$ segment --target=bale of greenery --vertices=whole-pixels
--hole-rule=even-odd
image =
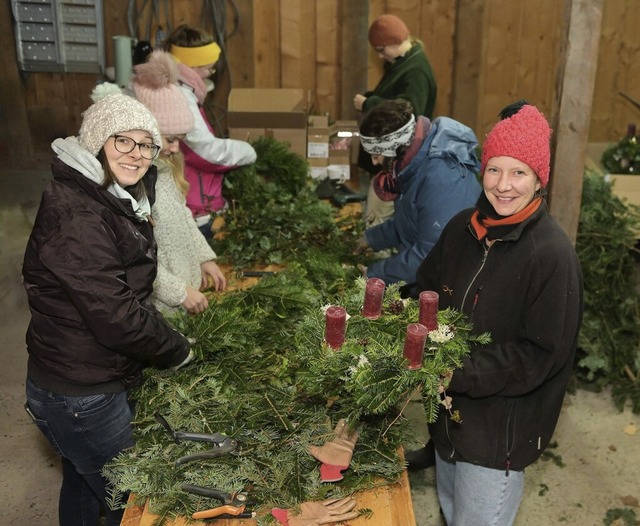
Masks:
[[[630,400],[634,412],[640,412],[640,323],[638,293],[638,254],[637,241],[640,230],[640,214],[638,208],[622,201],[612,193],[610,184],[600,174],[587,170],[584,178],[581,209],[576,244],[576,248],[584,273],[585,305],[583,322],[579,337],[579,346],[575,372],[575,377],[581,386],[596,389],[611,386],[616,405],[621,409]]]

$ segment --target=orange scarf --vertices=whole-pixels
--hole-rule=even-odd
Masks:
[[[512,215],[498,219],[489,217],[482,216],[477,208],[471,218],[471,225],[478,239],[482,241],[487,235],[489,240],[497,239],[499,236],[488,235],[491,230],[499,230],[502,232],[506,231],[499,227],[505,227],[511,225],[516,225],[533,215],[543,202],[542,195],[535,198],[522,210]]]

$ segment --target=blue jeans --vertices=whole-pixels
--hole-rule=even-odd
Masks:
[[[523,493],[524,485],[524,471],[510,471],[507,477],[505,471],[487,468],[464,462],[451,462],[443,460],[436,451],[436,486],[441,509],[448,526],[511,526],[515,520]]]
[[[212,229],[213,221],[213,217],[211,217],[209,221],[205,224],[198,226],[198,228],[205,238],[205,239],[209,240],[213,239],[213,233]]]
[[[37,387],[31,380],[27,379],[26,389],[27,403],[26,407],[38,427],[62,459],[63,478],[59,501],[59,520],[61,526],[97,526],[102,509],[108,526],[119,526],[124,512],[123,508],[112,510],[108,502],[114,498],[114,489],[100,473],[104,465],[124,450],[133,446],[132,426],[133,410],[129,403],[127,392],[101,394],[75,397],[58,395]],[[127,495],[121,494],[122,504],[126,504]]]

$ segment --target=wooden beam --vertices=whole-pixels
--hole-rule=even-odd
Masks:
[[[340,3],[341,42],[343,71],[349,73],[342,76],[340,108],[340,119],[357,119],[358,113],[353,106],[353,98],[356,93],[364,93],[367,88],[367,60],[369,49],[368,38],[369,16],[369,7],[368,2],[358,2],[347,1]]]
[[[560,68],[554,115],[551,124],[554,131],[552,142],[553,152],[549,198],[552,213],[575,244],[580,211],[585,159],[598,58],[603,6],[603,0],[565,0],[565,33],[562,40]]]
[[[20,168],[27,167],[25,161],[32,157],[33,151],[26,105],[24,98],[24,76],[22,79],[18,69],[15,39],[12,24],[13,19],[9,2],[1,2],[0,7],[0,46],[3,51],[0,55],[0,66],[3,73],[0,77],[0,123],[0,154],[6,166],[14,166],[19,163]]]

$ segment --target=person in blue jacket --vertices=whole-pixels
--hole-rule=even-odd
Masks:
[[[410,103],[402,98],[383,102],[367,113],[360,126],[361,145],[372,158],[373,163],[381,167],[381,171],[373,181],[375,192],[382,200],[395,200],[395,215],[382,223],[368,228],[358,242],[356,253],[371,249],[376,252],[391,250],[391,255],[360,269],[365,276],[379,278],[390,284],[401,282],[412,285],[416,280],[416,270],[435,244],[448,221],[461,210],[474,206],[481,192],[481,187],[477,177],[480,167],[476,152],[478,141],[473,131],[468,127],[448,117],[438,117],[433,122],[423,116],[415,117]]]

